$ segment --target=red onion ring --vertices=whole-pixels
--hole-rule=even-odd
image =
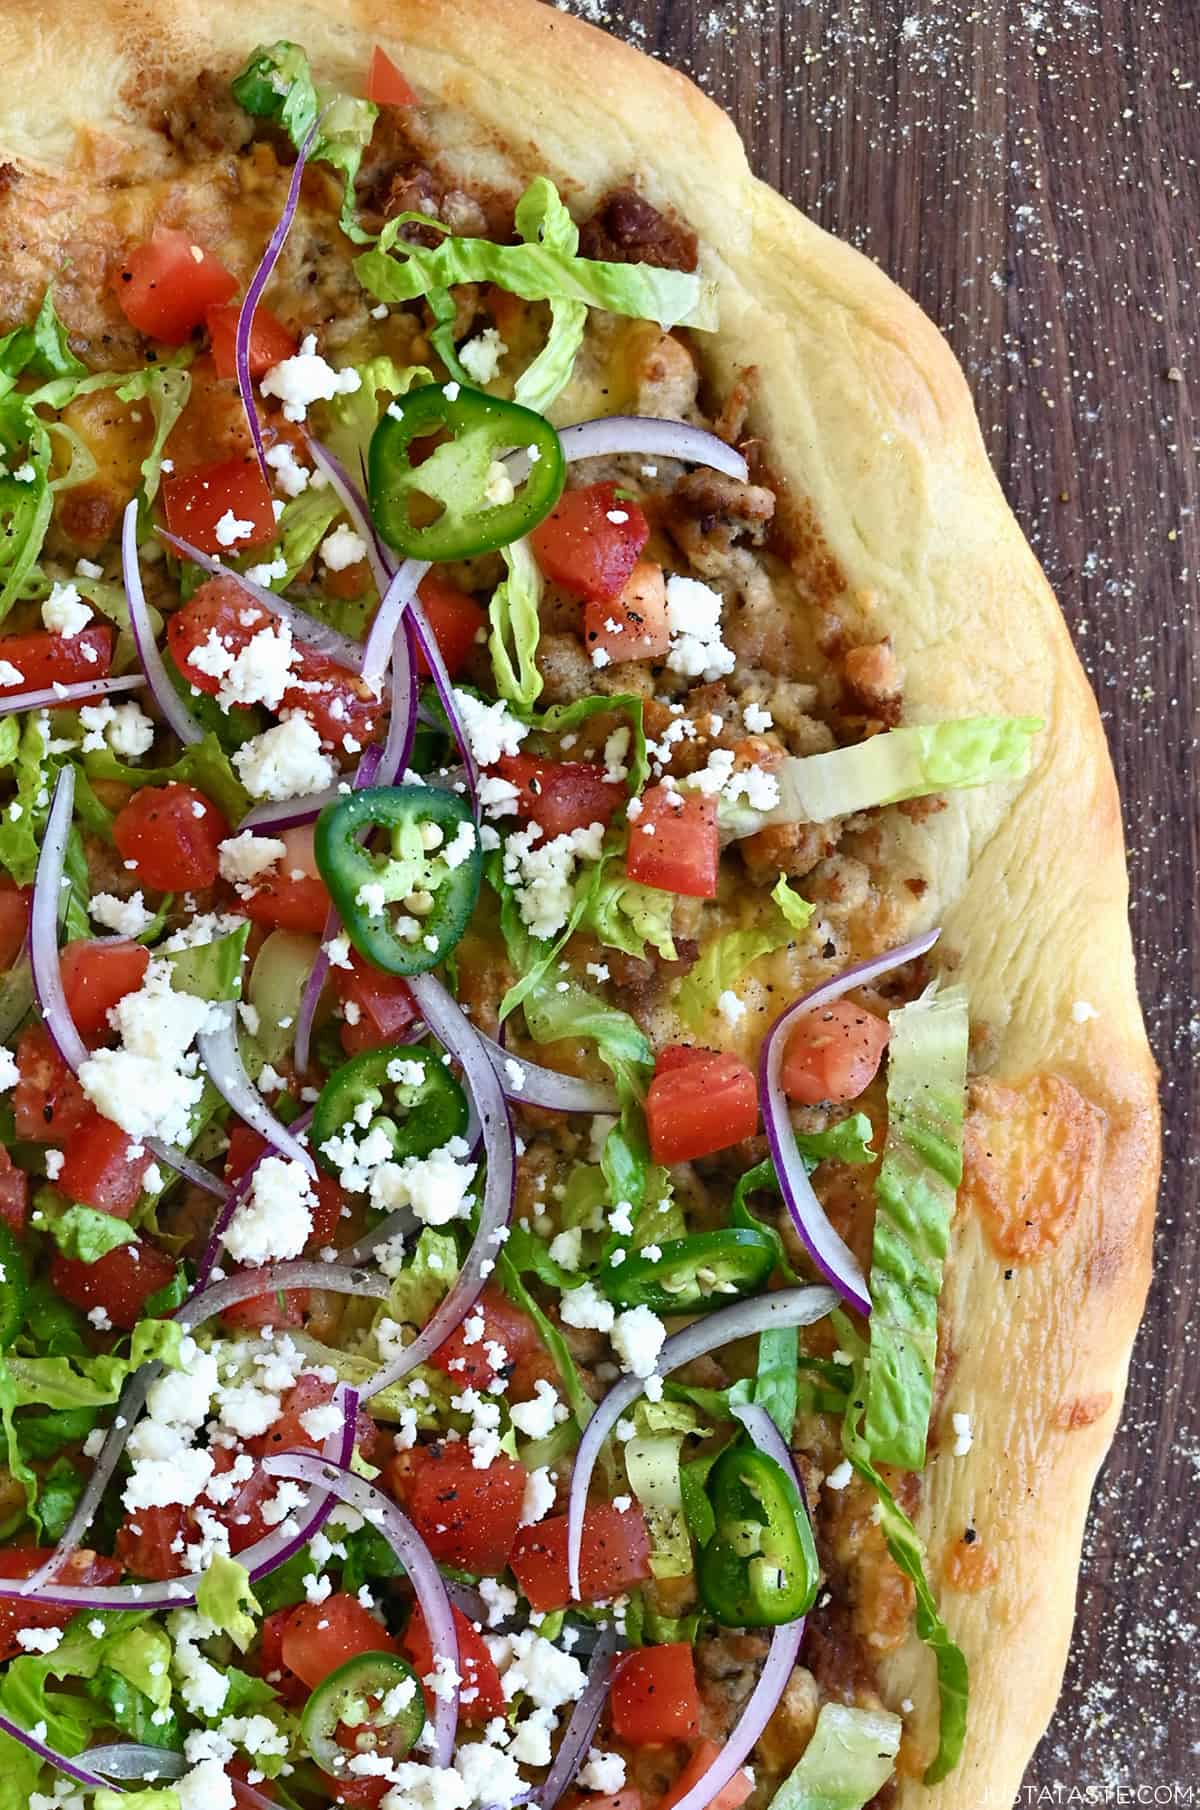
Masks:
[[[0,717],[32,710],[66,708],[100,698],[141,689],[148,682],[144,675],[132,674],[116,678],[107,678],[59,685],[53,688],[12,694],[0,697]]]
[[[236,1012],[232,1002],[222,1002],[220,1028],[200,1031],[196,1039],[196,1047],[209,1080],[235,1113],[270,1144],[273,1150],[302,1165],[314,1177],[318,1171],[310,1151],[273,1114],[262,1095],[249,1079],[241,1060],[236,1034]]]
[[[365,1235],[352,1246],[340,1253],[337,1260],[338,1264],[369,1263],[380,1247],[397,1237],[407,1236],[418,1228],[418,1221],[411,1207],[401,1207],[393,1211],[371,1232]]]
[[[345,1468],[307,1453],[294,1452],[269,1456],[262,1461],[265,1474],[303,1482],[324,1490],[357,1511],[389,1544],[408,1576],[428,1630],[434,1659],[447,1659],[456,1675],[459,1671],[459,1649],[450,1601],[441,1575],[423,1540],[401,1510],[383,1493]],[[459,1707],[457,1684],[447,1698],[435,1693],[433,1766],[448,1767],[453,1754]]]
[[[177,1779],[190,1769],[183,1755],[173,1750],[128,1742],[89,1748],[86,1756],[96,1770],[109,1779],[134,1780]]]
[[[173,1315],[187,1333],[235,1305],[264,1293],[308,1288],[385,1300],[389,1290],[389,1280],[379,1273],[320,1260],[298,1260],[239,1270],[189,1298]]]
[[[239,312],[235,334],[235,363],[238,388],[252,436],[257,461],[264,480],[269,486],[270,475],[254,402],[249,365],[249,349],[256,306],[272,274],[297,212],[304,168],[323,116],[323,112],[312,124],[299,149],[292,172],[283,212],[270,237],[259,264],[251,278]]]
[[[163,528],[157,528],[159,537],[210,574],[231,579],[267,611],[290,626],[295,639],[357,674],[361,664],[363,650],[361,644],[348,638],[280,595],[224,564],[220,559],[205,552]]]
[[[477,1033],[491,1060],[507,1097],[511,1102],[570,1113],[615,1113],[620,1109],[615,1085],[601,1081],[592,1081],[558,1072],[523,1058],[513,1057],[499,1044],[482,1033]],[[513,1063],[522,1071],[523,1079],[519,1086],[508,1072],[508,1063]]]
[[[782,1065],[789,1037],[798,1018],[926,953],[941,933],[935,929],[897,948],[860,963],[814,989],[793,1004],[774,1022],[761,1047],[759,1070],[760,1104],[771,1156],[790,1217],[815,1267],[849,1304],[862,1315],[869,1316],[871,1305],[868,1285],[857,1260],[831,1224],[815,1192],[797,1148],[781,1080]]]
[[[477,1034],[449,993],[430,972],[409,977],[408,984],[430,1031],[462,1069],[464,1081],[478,1111],[482,1127],[486,1175],[476,1234],[455,1283],[414,1341],[363,1386],[365,1400],[401,1379],[431,1355],[468,1315],[493,1267],[499,1244],[495,1236],[509,1223],[515,1190],[515,1143],[507,1106],[495,1069]]]
[[[392,687],[388,734],[375,784],[390,785],[397,783],[410,764],[417,720],[416,647],[415,635],[411,622],[405,617],[398,626],[391,658]]]
[[[321,442],[310,436],[308,446],[315,463],[326,477],[358,533],[367,545],[367,555],[377,591],[381,599],[388,588],[394,567],[374,528],[362,493],[350,477],[341,461]]]
[[[565,459],[569,463],[593,457],[638,454],[667,458],[709,467],[744,482],[748,477],[748,465],[743,456],[714,434],[681,421],[628,415],[601,417],[558,430]],[[512,480],[517,483],[526,476],[530,465],[527,453],[523,449],[505,460]]]
[[[324,807],[347,795],[350,788],[349,782],[343,781],[319,792],[280,801],[264,801],[250,810],[239,821],[239,829],[267,830],[291,827],[314,821]]]
[[[184,745],[194,745],[203,739],[204,732],[171,681],[156,643],[150,621],[140,570],[137,541],[138,500],[135,496],[127,505],[123,520],[121,543],[123,582],[130,615],[130,623],[137,654],[157,704],[168,724]]]
[[[614,1630],[606,1628],[598,1639],[589,1664],[585,1690],[575,1705],[545,1781],[532,1799],[538,1810],[553,1810],[566,1787],[576,1778],[582,1761],[593,1740],[607,1701],[611,1680],[612,1664],[617,1648],[617,1638]]]
[[[766,1660],[755,1686],[711,1766],[675,1806],[675,1810],[707,1810],[749,1756],[780,1701],[798,1659],[806,1620],[802,1618],[774,1629]],[[748,1403],[733,1409],[757,1447],[775,1460],[795,1482],[802,1504],[805,1496],[789,1450],[768,1413]]]
[[[474,820],[478,825],[480,818],[478,791],[479,776],[478,769],[458,708],[453,686],[439,647],[418,599],[414,596],[407,606],[407,620],[411,623],[417,642],[424,657],[463,761],[467,790],[471,803]]]
[[[721,1309],[665,1340],[656,1372],[664,1376],[691,1361],[736,1340],[757,1334],[768,1328],[807,1325],[827,1315],[838,1303],[833,1290],[816,1285],[777,1291]],[[582,1435],[573,1468],[568,1505],[568,1575],[574,1601],[580,1598],[579,1563],[588,1490],[595,1463],[606,1438],[623,1414],[645,1392],[646,1378],[626,1375],[613,1386],[595,1410]]]
[[[416,597],[418,584],[429,569],[429,563],[410,559],[403,562],[388,581],[369,631],[363,655],[362,674],[365,683],[378,688],[391,657],[404,612]]]
[[[30,1751],[40,1760],[86,1788],[92,1790],[104,1789],[107,1785],[105,1779],[89,1771],[74,1760],[67,1758],[5,1715],[0,1714],[0,1731]]]

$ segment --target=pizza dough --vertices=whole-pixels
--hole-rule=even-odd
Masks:
[[[211,0],[99,0],[84,11],[72,0],[0,3],[0,63],[9,74],[0,125],[15,217],[29,222],[0,289],[5,320],[27,312],[69,241],[77,258],[101,239],[107,179],[163,165],[163,87],[209,71],[215,95],[256,43],[286,37],[305,45],[319,78],[352,87],[377,41],[396,59],[423,98],[418,127],[466,180],[516,193],[533,174],[548,173],[578,211],[631,176],[654,204],[674,207],[701,236],[702,267],[720,286],[722,330],[697,348],[723,386],[755,367],[750,430],[764,437],[805,548],[795,570],[801,593],[890,632],[907,672],[906,721],[1013,712],[1046,719],[1024,782],[950,795],[943,811],[897,828],[897,856],[926,875],[925,918],[945,926],[935,966],[969,986],[978,1047],[967,1165],[943,1300],[943,1346],[950,1358],[918,1522],[946,1619],[971,1664],[971,1715],[965,1757],[933,1793],[903,1777],[897,1802],[963,1810],[1010,1801],[1055,1701],[1068,1644],[1083,1527],[1093,1478],[1112,1436],[1148,1276],[1158,1154],[1154,1072],[1139,1014],[1131,959],[1120,812],[1100,718],[1054,599],[991,473],[962,374],[936,327],[872,263],[818,229],[752,176],[732,123],[679,74],[535,0]],[[914,1638],[882,1668],[892,1702],[912,1697],[929,1728],[936,1713],[931,1657]],[[955,1457],[954,1414],[968,1416],[970,1450]]]

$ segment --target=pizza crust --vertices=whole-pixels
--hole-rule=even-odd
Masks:
[[[1093,1479],[1111,1439],[1148,1279],[1158,1148],[1155,1078],[1134,991],[1120,809],[1100,718],[1054,599],[992,475],[962,374],[936,327],[872,263],[815,227],[751,175],[732,123],[682,76],[576,20],[527,0],[211,0],[202,8],[149,0],[100,0],[88,9],[85,46],[74,0],[0,0],[0,61],[9,75],[0,120],[0,155],[55,179],[163,159],[154,92],[164,76],[231,73],[257,42],[285,36],[305,44],[321,79],[355,84],[374,40],[390,51],[427,102],[418,121],[467,178],[514,191],[544,170],[582,207],[631,175],[656,204],[674,206],[700,234],[704,269],[721,287],[722,334],[697,350],[722,384],[750,364],[760,373],[750,427],[765,437],[793,508],[816,526],[798,576],[818,597],[841,572],[840,613],[881,616],[907,669],[906,720],[1012,712],[1046,719],[1026,781],[952,796],[939,814],[895,828],[904,857],[930,878],[922,915],[944,927],[935,965],[968,985],[991,1097],[972,1129],[986,1153],[990,1113],[1039,1120],[1039,1100],[1074,1098],[1092,1133],[1055,1142],[1045,1186],[1078,1200],[1038,1255],[1013,1257],[997,1245],[975,1174],[963,1191],[944,1295],[953,1359],[935,1432],[919,1522],[947,1620],[972,1667],[972,1713],[964,1761],[930,1796],[915,1777],[902,1780],[898,1804],[960,1810],[1010,1801],[1055,1703],[1069,1639],[1082,1533]],[[935,1711],[930,1655],[913,1639],[883,1666],[891,1701],[915,1700],[914,1770],[930,1753]],[[950,1589],[943,1566],[969,1526],[996,1563],[983,1589]],[[952,1413],[969,1414],[974,1440],[967,1456],[953,1457]]]

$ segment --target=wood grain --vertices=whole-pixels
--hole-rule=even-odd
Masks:
[[[1200,381],[1196,331],[1200,248],[1200,9],[1190,0],[1160,6],[1136,0],[744,0],[574,1],[572,8],[690,73],[737,120],[757,171],[812,217],[872,255],[939,323],[966,368],[996,469],[1060,599],[1101,704],[1125,801],[1134,929],[1145,1009],[1163,1078],[1167,1147],[1155,1287],[1134,1357],[1124,1422],[1098,1488],[1089,1529],[1073,1656],[1059,1712],[1026,1776],[1027,1800],[1054,1803],[1054,1790],[1185,1786],[1200,1777],[1200,1694],[1194,1686],[1200,1551],[1200,1350],[1195,1313],[1200,1266],[1194,1056],[1200,1038],[1196,920],[1196,601],[1200,570],[1196,424],[1189,386]]]

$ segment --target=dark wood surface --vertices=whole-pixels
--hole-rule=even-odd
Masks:
[[[1194,0],[593,0],[570,0],[570,7],[683,69],[735,116],[757,171],[818,222],[866,251],[932,314],[966,367],[994,466],[1058,594],[1102,707],[1125,803],[1134,931],[1147,1021],[1163,1076],[1167,1150],[1154,1287],[1133,1362],[1124,1422],[1099,1484],[1088,1531],[1073,1655],[1059,1711],[1027,1774],[1027,1801],[1053,1803],[1072,1787],[1165,1789],[1200,1781],[1200,1439],[1194,1052],[1200,1039],[1196,921],[1195,651],[1200,560],[1195,408],[1200,212],[1200,2]],[[1113,1797],[1110,1802],[1192,1802],[1191,1796]]]

